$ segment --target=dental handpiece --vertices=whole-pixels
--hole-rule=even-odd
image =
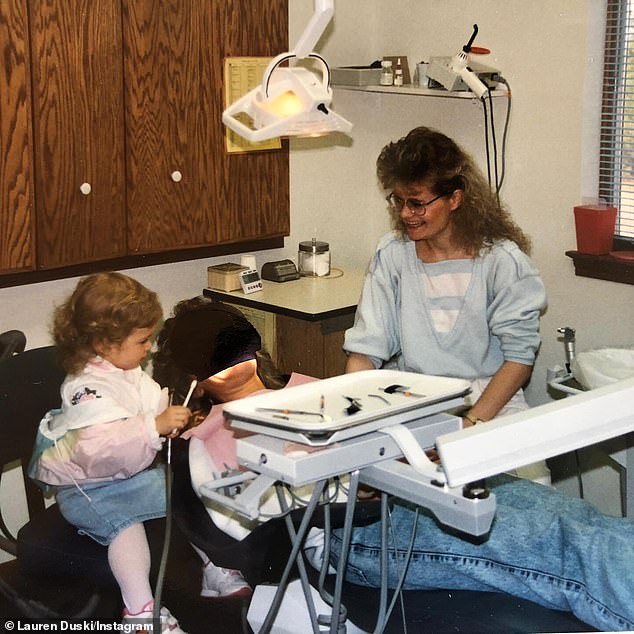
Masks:
[[[187,406],[195,388],[197,384],[197,380],[195,378],[191,383],[187,394],[183,403],[183,407],[187,407]],[[172,441],[171,435],[168,436],[167,457],[167,463],[171,465],[171,439]]]

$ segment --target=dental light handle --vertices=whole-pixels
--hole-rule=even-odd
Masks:
[[[258,95],[258,98],[262,101],[266,101],[269,96],[269,85],[272,75],[279,65],[286,61],[294,55],[290,53],[281,53],[270,61],[263,74],[261,85],[261,91]],[[325,91],[329,91],[330,75],[328,66],[322,58],[315,55],[314,57],[322,62],[322,70],[321,85]]]

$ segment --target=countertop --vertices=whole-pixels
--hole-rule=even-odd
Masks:
[[[302,277],[298,279],[280,283],[263,280],[263,290],[246,295],[240,290],[231,292],[208,288],[203,291],[204,295],[215,299],[310,321],[316,321],[333,317],[354,313],[360,296],[365,272],[356,270],[345,270],[341,276],[341,269],[332,269],[331,275],[320,277]]]

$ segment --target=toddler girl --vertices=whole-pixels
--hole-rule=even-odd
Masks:
[[[175,437],[190,418],[190,409],[168,404],[167,394],[140,366],[150,349],[152,334],[162,315],[157,296],[138,282],[120,273],[97,273],[81,279],[69,299],[55,311],[52,335],[68,375],[61,387],[62,409],[49,412],[41,423],[39,439],[48,438],[48,448],[35,449],[33,477],[53,487],[61,514],[82,533],[107,546],[109,565],[120,588],[124,605],[124,621],[153,618],[153,596],[149,580],[150,553],[143,521],[165,516],[165,473],[154,461],[166,435]],[[167,608],[161,608],[161,632],[185,634]]]

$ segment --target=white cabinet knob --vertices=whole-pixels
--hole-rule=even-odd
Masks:
[[[171,179],[176,183],[181,181],[182,179],[182,174],[180,171],[176,170],[171,173]]]
[[[89,195],[91,192],[91,187],[90,183],[86,182],[84,182],[80,187],[80,192],[84,195]]]

